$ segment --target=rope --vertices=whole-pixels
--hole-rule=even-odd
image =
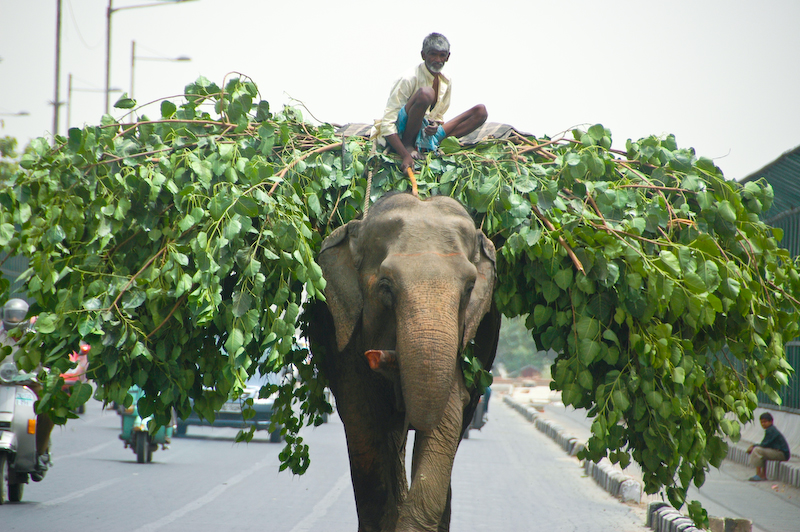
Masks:
[[[362,220],[366,218],[368,213],[371,194],[371,189],[374,165],[371,164],[367,174],[367,183],[365,193],[363,208],[363,216]],[[372,146],[367,160],[371,161],[376,152],[377,146],[377,141],[373,140]]]
[[[418,198],[419,197],[418,192],[417,183],[415,177],[414,172],[412,167],[408,167],[407,170],[407,174],[410,180],[412,188],[412,195]]]
[[[363,220],[367,217],[369,209],[373,171],[374,166],[370,166],[367,175],[367,180],[363,208]],[[412,193],[415,197],[419,197],[417,184],[414,173],[413,168],[409,167],[407,170],[407,174],[410,180],[412,188]],[[373,141],[371,149],[368,157],[368,161],[372,159],[376,152],[377,141]]]

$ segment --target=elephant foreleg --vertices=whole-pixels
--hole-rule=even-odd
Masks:
[[[462,375],[458,374],[453,382],[446,407],[440,423],[433,431],[427,432],[416,431],[412,462],[411,483],[408,495],[400,510],[397,531],[421,530],[435,532],[449,529],[450,491],[450,481],[454,458],[460,440],[463,410],[469,399]]]

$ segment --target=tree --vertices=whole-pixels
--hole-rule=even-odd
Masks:
[[[514,373],[527,366],[534,366],[545,374],[554,360],[551,354],[538,349],[526,324],[527,316],[520,317],[504,320],[501,328],[495,365],[502,364],[508,372]]]
[[[16,161],[17,153],[16,154],[17,139],[9,136],[0,138],[0,182],[11,180],[18,169],[18,165]]]
[[[308,467],[308,450],[297,433],[304,423],[321,423],[324,383],[296,335],[304,299],[322,298],[325,282],[314,259],[325,234],[361,213],[366,196],[373,200],[388,190],[406,190],[410,185],[391,157],[372,153],[366,139],[337,137],[331,124],[312,126],[292,107],[273,115],[250,79],[229,79],[222,87],[202,78],[187,86],[183,102],[162,101],[159,119],[138,118],[124,124],[104,115],[101,125],[69,130],[67,137],[33,140],[13,185],[0,188],[0,246],[31,259],[25,278],[39,320],[17,355],[19,364],[29,371],[43,363],[44,392],[38,407],[63,423],[92,394],[88,385],[76,387],[69,398],[61,390],[59,374],[69,366],[68,354],[82,337],[93,345],[89,364],[98,399],[129,404],[128,388],[135,383],[146,391],[138,410],[165,424],[171,406],[186,417],[192,399],[197,413],[209,418],[249,374],[291,369],[300,382],[282,385],[276,418],[288,431],[281,465],[299,473]],[[443,156],[429,156],[417,177],[420,195],[447,194],[463,202],[498,249],[496,304],[506,317],[524,316],[538,347],[558,353],[551,372],[565,404],[586,408],[594,419],[585,458],[641,463],[647,493],[666,485],[670,501],[680,508],[691,483],[701,485],[710,465],[718,466],[726,452],[725,435],[738,439],[740,422],[751,420],[758,390],[774,398],[792,370],[785,359],[784,344],[798,335],[798,266],[778,244],[782,234],[758,220],[772,202],[772,189],[764,183],[729,183],[713,162],[677,145],[673,136],[629,140],[624,151],[612,149],[611,131],[598,124],[564,138],[516,136],[463,148],[452,138],[442,142]],[[483,370],[467,357],[464,366],[468,380]],[[705,512],[694,502],[689,511],[701,523]],[[116,107],[133,108],[136,103],[124,97]]]

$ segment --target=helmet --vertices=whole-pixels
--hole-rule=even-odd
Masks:
[[[27,302],[18,298],[13,298],[6,302],[2,310],[2,321],[4,329],[8,331],[18,326],[25,318],[29,310],[29,306]]]

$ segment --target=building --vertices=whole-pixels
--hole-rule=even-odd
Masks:
[[[783,230],[783,238],[780,244],[795,257],[800,256],[800,146],[781,155],[778,159],[741,180],[742,184],[762,178],[772,186],[774,193],[774,201],[770,209],[762,214],[761,218],[766,224]],[[779,392],[784,404],[779,408],[800,413],[800,376],[796,373],[791,375],[787,386]],[[800,338],[788,343],[786,351],[788,361],[796,371],[800,371]],[[760,394],[759,401],[770,409],[777,406],[763,394]]]

